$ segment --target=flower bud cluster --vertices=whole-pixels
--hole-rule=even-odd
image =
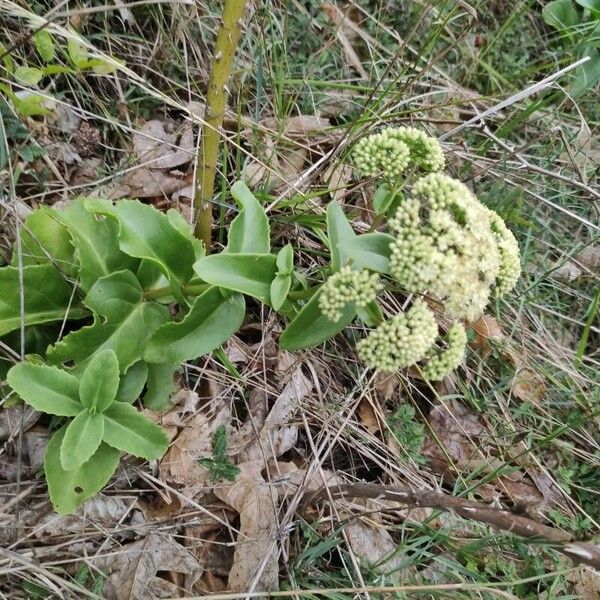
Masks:
[[[446,346],[443,350],[436,347],[429,350],[425,357],[426,362],[422,369],[422,374],[426,379],[435,380],[440,380],[453,371],[459,366],[464,357],[467,340],[467,335],[464,327],[461,323],[455,322],[448,330],[445,338]]]
[[[418,129],[410,127],[388,127],[375,134],[364,137],[357,143],[353,151],[353,158],[356,167],[363,176],[382,176],[389,179],[397,178],[410,166],[424,173],[440,171],[445,165],[444,155],[440,144],[434,139]]]
[[[438,335],[438,327],[433,313],[423,301],[419,300],[405,313],[401,313],[386,321],[370,332],[367,337],[360,341],[356,347],[360,358],[370,367],[387,372],[395,372],[400,368],[412,365],[421,360],[434,343]]]
[[[344,266],[340,270],[329,277],[323,286],[319,300],[320,311],[330,320],[336,323],[341,318],[343,310],[346,305],[353,302],[358,307],[364,307],[370,302],[376,299],[377,294],[382,288],[378,275],[365,270],[357,271],[348,266]]]
[[[475,320],[480,316],[490,299],[492,291],[502,295],[514,287],[520,271],[518,248],[516,241],[500,217],[480,203],[464,184],[442,173],[432,173],[417,180],[412,190],[412,196],[403,201],[389,225],[396,239],[391,243],[390,271],[392,276],[411,292],[428,292],[444,302],[448,313],[455,317]]]

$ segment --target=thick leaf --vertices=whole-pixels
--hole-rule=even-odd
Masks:
[[[271,305],[275,310],[279,310],[286,300],[292,284],[292,275],[277,275],[271,284],[270,291],[270,299]]]
[[[0,268],[0,336],[21,327],[21,286],[23,290],[23,325],[30,325],[55,321],[61,321],[68,317],[70,319],[78,319],[89,315],[88,311],[78,307],[77,300],[73,298],[71,286],[66,282],[62,274],[51,265],[29,265],[22,268],[22,284],[18,267],[6,267]]]
[[[74,255],[74,250],[69,232],[55,217],[56,211],[47,207],[40,207],[28,215],[20,229],[21,247],[21,260],[23,265],[38,264],[54,264],[61,272],[71,275],[76,274],[76,267]],[[18,251],[15,243],[11,262],[12,266],[18,266]]]
[[[544,5],[541,13],[546,24],[556,29],[562,33],[569,34],[571,29],[575,27],[579,24],[579,15],[571,0],[554,0]]]
[[[370,327],[374,327],[380,324],[384,319],[384,315],[380,306],[376,301],[371,301],[364,307],[357,307],[357,312],[358,316],[366,325]]]
[[[591,59],[575,70],[575,73],[572,82],[572,93],[576,96],[594,88],[600,81],[600,53],[596,48],[590,47],[584,53],[590,56]]]
[[[200,278],[210,284],[249,295],[254,297],[266,304],[270,304],[270,286],[276,275],[276,257],[269,254],[238,254],[223,253],[202,258],[194,264],[194,269]]]
[[[327,208],[327,229],[331,258],[331,264],[332,272],[336,272],[348,262],[348,258],[342,249],[342,245],[345,241],[353,239],[356,235],[353,230],[340,205],[336,201],[331,201]]]
[[[84,372],[80,382],[79,392],[81,404],[86,408],[90,409],[92,413],[100,413],[104,411],[112,404],[115,399],[119,385],[119,365],[117,357],[113,350],[109,349],[105,349],[100,351],[92,357]]]
[[[294,261],[293,248],[289,243],[280,249],[276,256],[277,275],[288,275],[292,274],[294,265]]]
[[[118,226],[112,219],[99,219],[85,209],[83,205],[84,199],[78,199],[66,208],[59,211],[54,211],[55,218],[67,228],[71,236],[79,264],[80,285],[84,291],[88,291],[93,284],[101,277],[122,269],[136,270],[139,261],[125,254],[119,249],[118,240]]]
[[[342,245],[345,253],[352,261],[354,266],[358,268],[366,268],[370,270],[385,274],[389,273],[390,243],[394,240],[393,236],[383,233],[368,233],[345,241]]]
[[[36,365],[23,362],[12,367],[8,373],[7,380],[12,389],[27,403],[39,411],[60,416],[76,416],[83,408],[79,400],[79,381],[73,376],[63,370],[54,367],[43,365]]]
[[[172,225],[188,238],[190,239],[194,249],[195,259],[197,260],[206,254],[203,243],[198,239],[194,237],[193,228],[192,224],[187,222],[179,211],[170,208],[166,213]]]
[[[84,68],[89,59],[89,51],[85,46],[74,39],[69,38],[67,42],[67,46],[69,58],[75,67]]]
[[[104,417],[100,414],[92,414],[88,409],[84,409],[67,426],[61,446],[60,453],[61,466],[66,471],[70,471],[79,467],[90,459],[100,446],[104,430]]]
[[[52,100],[52,97],[31,92],[18,96],[14,96],[11,98],[17,113],[22,117],[49,115],[52,111],[47,108],[47,104]]]
[[[45,29],[41,29],[34,36],[34,41],[37,53],[45,63],[51,62],[55,57],[55,50],[52,37]]]
[[[86,207],[93,212],[109,216],[117,220],[119,227],[119,245],[121,250],[130,256],[154,262],[169,279],[175,291],[193,275],[192,265],[195,259],[194,248],[190,237],[183,234],[178,228],[174,226],[168,216],[153,207],[134,200],[122,200],[113,205],[109,202],[96,199],[86,201]]]
[[[74,512],[77,507],[100,491],[108,482],[118,466],[120,457],[119,451],[103,443],[89,460],[78,468],[66,472],[61,465],[60,450],[65,434],[66,426],[55,433],[48,443],[45,456],[45,471],[50,498],[57,513],[68,514]]]
[[[85,301],[93,310],[106,319],[98,317],[93,324],[69,334],[47,351],[48,359],[55,364],[73,360],[82,363],[99,351],[105,349],[112,349],[118,358],[121,373],[125,372],[130,366],[142,358],[147,341],[158,327],[170,319],[169,313],[166,308],[156,303],[141,300],[134,304],[134,299],[139,291],[134,284],[135,278],[131,273],[121,271],[114,273],[97,281],[91,289]]]
[[[124,402],[132,405],[140,396],[146,383],[148,376],[148,367],[146,363],[142,361],[138,361],[128,369],[126,373],[120,379],[116,397],[116,401]]]
[[[28,86],[36,86],[40,82],[43,77],[43,72],[37,68],[24,66],[20,66],[15,70],[14,75],[17,80],[21,83]]]
[[[344,329],[356,317],[356,311],[353,303],[346,306],[339,321],[334,323],[322,314],[318,305],[319,291],[312,297],[287,327],[280,337],[280,349],[295,350],[317,345],[332,337]]]
[[[147,390],[143,400],[145,406],[154,410],[159,410],[164,408],[169,405],[170,398],[175,389],[174,375],[179,370],[179,363],[162,363],[158,364],[148,364]]]
[[[600,17],[600,0],[575,0],[576,3],[582,7],[588,9],[596,17]]]
[[[243,296],[235,294],[225,298],[218,288],[213,287],[197,297],[190,311],[182,321],[177,323],[168,323],[160,327],[149,340],[144,357],[147,362],[154,363],[177,363],[187,360],[197,358],[217,348],[240,328],[245,314],[245,305]]]
[[[133,406],[121,402],[112,404],[103,415],[105,420],[104,441],[113,447],[138,457],[149,459],[159,458],[166,452],[168,445],[168,439],[163,429],[149,420]]]
[[[231,194],[240,207],[240,212],[231,223],[228,234],[228,244],[225,251],[231,253],[266,254],[270,253],[270,228],[267,216],[263,208],[243,181],[238,181],[231,187]]]

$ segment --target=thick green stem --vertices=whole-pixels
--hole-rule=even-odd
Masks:
[[[212,208],[211,201],[213,197],[218,160],[220,136],[226,105],[227,87],[238,42],[241,36],[240,22],[246,8],[246,0],[225,0],[221,25],[217,37],[207,91],[205,121],[202,129],[200,154],[196,180],[196,192],[194,203],[197,213],[195,232],[196,236],[203,241],[207,253],[210,252],[212,237]]]

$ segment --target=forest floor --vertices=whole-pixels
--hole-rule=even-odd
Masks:
[[[161,461],[125,460],[106,489],[72,516],[53,514],[40,468],[50,423],[10,403],[6,386],[0,416],[0,598],[167,598],[271,593],[298,598],[600,598],[600,573],[572,561],[546,540],[531,540],[437,507],[405,506],[384,498],[327,498],[311,503],[307,499],[326,484],[372,483],[434,491],[504,509],[582,540],[600,540],[600,320],[598,316],[600,115],[597,86],[576,90],[574,71],[551,78],[581,57],[580,48],[543,21],[542,1],[397,0],[273,2],[250,1],[230,86],[216,199],[215,244],[223,246],[234,210],[227,189],[243,177],[269,211],[273,239],[304,249],[297,260],[309,272],[321,269],[325,235],[324,204],[332,198],[341,202],[358,230],[365,231],[372,220],[367,187],[356,186],[351,168],[340,159],[354,140],[384,124],[411,124],[440,139],[448,158],[448,172],[469,184],[484,204],[501,214],[522,247],[523,273],[516,289],[470,327],[467,361],[455,374],[432,386],[410,373],[376,376],[357,360],[353,342],[362,324],[313,349],[291,354],[278,348],[283,321],[267,307],[254,304],[239,332],[216,354],[183,365],[169,411],[151,416],[167,428],[172,446]],[[0,0],[0,21],[3,32],[0,84],[27,102],[27,88],[45,95],[46,116],[19,116],[2,100],[0,262],[9,262],[16,225],[32,207],[66,202],[75,197],[138,198],[161,209],[175,208],[190,221],[197,145],[220,2],[37,2]],[[36,69],[44,66],[30,34],[42,15],[53,19],[57,62],[68,63],[68,46],[60,31],[77,30],[113,67],[63,69],[33,83],[31,70],[15,77],[15,64]],[[197,459],[212,457],[218,432],[228,461],[239,469],[235,482],[215,481]],[[1,345],[0,358],[8,365],[15,359]]]

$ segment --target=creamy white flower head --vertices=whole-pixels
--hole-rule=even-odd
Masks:
[[[493,287],[498,295],[514,287],[520,271],[518,244],[500,217],[482,205],[464,184],[442,173],[431,173],[419,179],[412,188],[412,195],[399,205],[395,217],[388,222],[395,239],[390,245],[390,274],[410,292],[429,292],[444,303],[448,313],[454,317],[475,320],[481,315],[489,301]]]
[[[441,171],[445,165],[445,159],[442,148],[436,139],[428,135],[421,130],[413,127],[388,128],[390,136],[405,143],[410,150],[410,163],[425,173]]]
[[[467,341],[467,335],[463,324],[456,322],[449,328],[445,337],[445,348],[441,349],[436,346],[429,351],[425,357],[426,363],[421,371],[424,377],[431,380],[440,380],[453,371],[460,365],[464,357]]]
[[[363,307],[376,298],[377,294],[383,287],[377,274],[366,270],[356,271],[349,266],[345,266],[329,277],[322,288],[319,300],[320,311],[330,320],[336,323],[341,318],[344,308],[350,303],[355,303],[357,307]]]
[[[438,333],[438,328],[434,315],[424,302],[418,299],[406,313],[401,313],[386,321],[370,332],[367,337],[360,341],[356,347],[360,358],[370,367],[387,372],[394,372],[403,367],[411,366],[421,360],[434,343]]]

